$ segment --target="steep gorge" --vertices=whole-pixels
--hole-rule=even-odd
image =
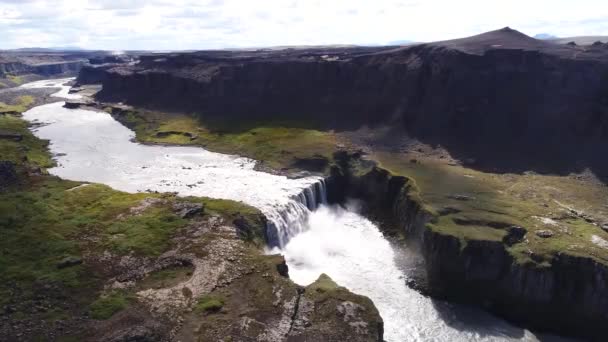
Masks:
[[[559,46],[534,40],[508,28],[466,39],[398,48],[369,48],[231,52],[206,52],[143,56],[139,64],[102,69],[84,69],[79,78],[80,83],[102,81],[103,87],[98,99],[161,110],[196,113],[205,120],[286,121],[293,124],[341,130],[380,124],[402,125],[412,136],[430,144],[444,146],[456,159],[471,160],[474,168],[501,172],[530,170],[563,174],[588,168],[603,180],[608,174],[608,163],[602,154],[608,143],[608,46],[585,47]],[[551,255],[549,260],[521,262],[511,248],[532,231],[498,222],[507,240],[464,239],[433,228],[444,213],[426,206],[413,180],[370,165],[364,173],[351,169],[349,156],[338,157],[327,184],[329,202],[342,203],[347,196],[362,199],[372,215],[380,218],[419,249],[425,263],[427,289],[436,296],[478,303],[514,321],[542,329],[598,339],[605,334],[608,273],[606,265],[587,255],[565,252]]]
[[[605,148],[608,134],[608,48],[604,46],[591,48],[560,46],[535,40],[508,28],[457,41],[442,42],[398,48],[361,48],[240,52],[212,52],[143,56],[139,64],[108,69],[93,77],[97,69],[86,69],[81,80],[103,80],[103,91],[98,95],[101,99],[169,110],[195,112],[204,118],[237,118],[241,120],[284,120],[297,124],[342,129],[357,128],[365,124],[391,123],[401,125],[413,136],[427,142],[444,146],[459,158],[477,158],[480,167],[521,171],[532,167],[541,171],[566,172],[588,166],[606,175],[607,164],[597,153]]]
[[[385,233],[403,235],[409,248],[416,248],[423,257],[424,273],[418,280],[421,284],[415,284],[436,297],[478,304],[515,322],[541,330],[583,337],[599,342],[608,331],[605,323],[608,318],[605,308],[608,301],[608,266],[588,256],[570,254],[566,252],[555,255],[547,266],[536,263],[522,263],[515,258],[507,243],[482,240],[463,240],[453,235],[444,233],[433,228],[439,216],[445,214],[427,206],[421,198],[414,180],[400,176],[395,176],[382,168],[368,165],[368,171],[362,173],[355,171],[353,166],[360,162],[359,156],[341,155],[342,166],[334,168],[331,176],[328,180],[328,189],[331,201],[343,202],[348,197],[363,200],[368,214],[384,223]],[[512,231],[505,239],[513,237],[520,242],[525,237]]]

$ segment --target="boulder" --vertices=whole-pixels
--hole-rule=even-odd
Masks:
[[[63,259],[57,264],[57,268],[60,269],[66,268],[82,264],[82,259],[77,257],[70,256]]]
[[[173,205],[173,209],[176,214],[180,217],[186,219],[194,217],[196,215],[201,214],[204,210],[204,206],[200,203],[182,202],[178,202]]]
[[[15,166],[15,164],[9,161],[0,161],[0,189],[18,183],[18,178]]]
[[[74,109],[79,108],[85,106],[89,106],[93,105],[93,102],[91,101],[79,99],[74,99],[76,100],[66,100],[64,106],[66,108],[70,109]]]
[[[549,230],[539,230],[535,232],[538,237],[544,238],[548,238],[551,237],[555,234],[553,231]]]
[[[17,141],[17,142],[22,141],[23,137],[22,134],[15,133],[11,132],[5,131],[0,130],[0,139],[3,139]]]
[[[474,200],[475,198],[471,196],[459,194],[451,194],[453,195],[449,195],[448,198],[461,201],[465,201]]]
[[[516,243],[518,243],[522,241],[527,231],[525,228],[518,226],[512,226],[508,228],[507,229],[507,235],[503,238],[503,242],[508,245],[511,246]]]
[[[277,263],[276,266],[277,271],[280,275],[284,277],[289,278],[289,271],[288,266],[284,257],[281,257],[281,262]]]

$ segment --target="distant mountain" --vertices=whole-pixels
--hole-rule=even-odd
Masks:
[[[554,35],[546,33],[535,34],[534,38],[542,40],[557,39],[558,37]]]
[[[42,52],[46,52],[67,51],[82,51],[86,50],[79,47],[69,46],[65,46],[67,47],[53,47],[43,48],[37,47],[25,48],[21,48],[8,50],[6,51],[25,52],[35,52],[33,53]]]
[[[566,44],[570,42],[574,42],[578,45],[590,45],[595,42],[600,41],[604,43],[608,43],[608,36],[577,36],[573,37],[563,37],[551,39],[549,41],[560,44]]]

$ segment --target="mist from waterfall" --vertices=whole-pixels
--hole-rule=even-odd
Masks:
[[[334,281],[355,293],[369,297],[378,309],[384,321],[385,340],[389,342],[420,341],[538,341],[537,337],[529,331],[514,326],[479,309],[434,300],[419,293],[406,285],[407,273],[401,265],[408,264],[407,255],[399,253],[383,235],[375,224],[358,213],[354,202],[346,207],[322,205],[308,215],[305,231],[297,234],[287,242],[283,248],[275,251],[284,254],[289,268],[290,279],[301,285],[307,285],[313,282],[323,273],[328,274]]]

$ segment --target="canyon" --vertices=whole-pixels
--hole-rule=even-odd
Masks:
[[[229,211],[201,217],[171,239],[174,248],[157,258],[143,259],[111,249],[112,258],[126,265],[141,265],[129,279],[136,283],[161,269],[155,264],[194,266],[194,273],[169,291],[136,288],[137,306],[93,324],[92,339],[115,338],[103,334],[104,324],[119,332],[129,320],[142,320],[149,305],[154,319],[145,318],[140,337],[161,332],[162,337],[213,340],[217,335],[266,340],[335,339],[406,341],[441,340],[563,340],[537,331],[600,341],[605,334],[608,317],[608,214],[606,210],[608,164],[602,154],[608,143],[608,44],[582,46],[539,41],[507,28],[463,39],[400,47],[355,47],[142,54],[122,60],[94,60],[61,71],[81,70],[70,93],[65,80],[45,81],[24,85],[38,91],[61,89],[64,101],[36,99],[22,115],[38,138],[49,140],[56,165],[32,163],[63,179],[85,183],[85,189],[103,184],[138,197],[122,215],[200,197],[241,202],[260,211],[243,215]],[[0,170],[2,184],[12,187],[23,173],[40,178],[37,168],[14,168],[10,162]],[[215,287],[191,287],[201,269],[217,274]],[[193,298],[203,298],[224,308],[191,315]],[[181,313],[166,328],[152,327],[167,310]],[[128,243],[129,230],[121,230],[105,244]],[[252,303],[257,287],[268,300],[243,310],[242,303]],[[235,269],[220,261],[238,255]],[[188,254],[195,248],[209,249],[210,255]],[[100,292],[111,297],[118,281]],[[256,251],[235,236],[256,241]],[[238,318],[232,316],[247,309],[257,313]],[[194,293],[177,294],[179,285]],[[511,324],[490,315],[487,311],[507,319]],[[222,264],[219,273],[209,262]],[[259,268],[253,275],[242,268]],[[96,264],[97,255],[84,263]],[[240,290],[251,295],[234,296]]]

